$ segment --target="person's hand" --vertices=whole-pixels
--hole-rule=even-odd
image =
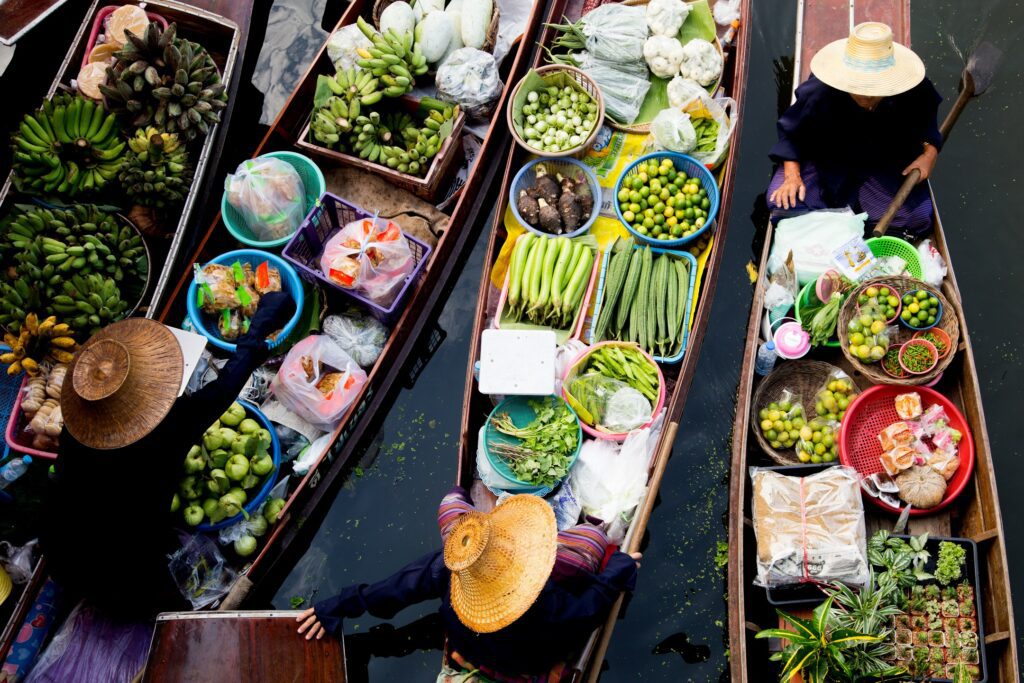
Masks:
[[[641,565],[642,553],[638,552],[629,553],[629,555],[635,562],[638,569],[642,566]]]
[[[305,633],[305,640],[309,641],[313,639],[320,640],[326,632],[324,628],[320,623],[313,607],[304,611],[297,617],[296,622],[302,622],[297,631],[300,635]]]
[[[799,174],[800,173],[792,174],[787,173],[781,186],[774,191],[769,198],[770,203],[784,209],[789,209],[795,207],[798,201],[804,202],[806,194],[806,188]]]
[[[902,175],[907,176],[915,169],[919,170],[920,176],[918,182],[922,182],[930,177],[937,160],[938,152],[935,147],[931,145],[927,145],[924,152],[919,156],[908,166],[903,170]]]
[[[290,295],[280,291],[267,293],[260,298],[257,310],[250,322],[249,332],[258,335],[262,339],[283,327],[295,312],[295,303]]]

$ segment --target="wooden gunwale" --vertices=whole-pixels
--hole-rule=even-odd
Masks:
[[[739,102],[737,120],[721,183],[721,204],[712,252],[707,262],[686,354],[678,366],[663,366],[670,392],[663,430],[651,464],[647,493],[640,503],[623,545],[623,550],[634,551],[639,548],[656,502],[661,481],[669,460],[690,385],[695,373],[710,314],[723,254],[733,193],[733,178],[738,161],[741,130],[744,115],[743,98],[747,79],[750,26],[742,21],[726,69],[733,74],[727,80],[727,94]],[[488,398],[475,389],[474,364],[479,357],[481,333],[487,325],[491,267],[506,237],[503,219],[513,176],[527,159],[526,151],[514,146],[505,164],[504,175],[488,242],[487,254],[479,288],[463,396],[463,410],[456,483],[468,489],[474,482],[477,430],[491,408]],[[622,604],[621,596],[611,610],[604,626],[596,630],[574,663],[571,681],[596,681]],[[555,0],[550,12],[548,23],[580,12],[579,3],[572,0]],[[538,44],[549,44],[555,35],[554,29],[545,27],[538,38]],[[743,0],[741,17],[750,17],[750,1]],[[543,56],[538,54],[533,65],[541,65]]]
[[[420,338],[454,281],[453,276],[489,207],[487,201],[499,167],[488,160],[501,154],[510,137],[501,117],[510,90],[526,66],[525,54],[536,48],[528,41],[517,41],[508,59],[512,59],[502,96],[492,116],[491,128],[482,142],[476,162],[451,211],[448,226],[432,252],[423,279],[409,299],[365,385],[334,432],[334,440],[327,453],[305,475],[287,501],[281,517],[254,560],[242,573],[246,580],[238,584],[241,599],[254,582],[264,595],[290,570],[290,561],[309,541],[318,524],[311,522],[323,516],[349,459],[378,420],[378,414],[396,389]],[[326,41],[253,154],[293,147],[309,114],[315,82],[326,51]],[[159,319],[174,325],[191,275],[185,272],[160,314]],[[219,213],[197,246],[191,261],[200,263],[224,232]],[[358,15],[368,16],[372,3],[365,0],[354,0],[345,11],[335,28],[354,23]],[[536,3],[529,18],[523,35],[533,34],[545,13],[545,3]]]
[[[948,510],[928,517],[911,519],[909,533],[933,532],[970,538],[976,541],[982,561],[982,593],[989,681],[1019,681],[1017,643],[1002,523],[991,452],[973,351],[953,266],[937,207],[934,216],[933,244],[946,261],[948,271],[942,289],[955,308],[962,328],[958,356],[936,388],[957,403],[971,426],[977,459],[972,484]],[[753,368],[761,336],[766,269],[774,228],[768,225],[750,312],[733,429],[732,464],[730,483],[729,552],[727,587],[730,607],[729,633],[733,683],[764,679],[748,672],[765,670],[768,654],[765,641],[753,641],[753,635],[762,628],[775,626],[762,589],[750,585],[754,572],[754,538],[748,511],[748,465],[771,464],[766,457],[748,459],[748,447],[755,455],[759,449],[749,430],[752,391],[757,381]],[[836,12],[846,11],[831,0],[807,0],[798,7],[798,50],[805,74],[813,51],[833,38],[837,25],[845,29]],[[872,1],[866,9],[849,4],[855,21],[876,20],[889,22],[899,43],[910,44],[909,0],[901,0],[883,5]],[[865,505],[869,531],[892,526],[896,519]],[[827,22],[830,7],[834,21]],[[826,39],[822,35],[831,31],[833,36]]]

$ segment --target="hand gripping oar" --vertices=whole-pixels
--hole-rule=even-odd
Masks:
[[[944,142],[948,137],[953,127],[966,106],[971,99],[984,93],[990,85],[1001,57],[1001,51],[989,42],[982,42],[969,58],[961,75],[959,96],[939,128]],[[902,207],[910,193],[920,180],[920,171],[915,168],[908,175],[886,211],[873,230],[874,236],[879,237],[884,235],[897,211]]]

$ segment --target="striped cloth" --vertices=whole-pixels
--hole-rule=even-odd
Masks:
[[[868,177],[845,203],[855,211],[868,213],[868,225],[877,223],[888,208],[904,179],[900,174],[879,172]],[[927,184],[921,183],[913,189],[904,204],[897,212],[890,224],[890,235],[918,238],[930,233],[932,225],[933,207]],[[817,170],[813,163],[803,163],[801,167],[801,175],[806,191],[805,200],[787,211],[767,199],[782,185],[784,178],[783,166],[779,166],[773,176],[766,193],[766,200],[772,213],[772,220],[817,210],[842,207],[829,207],[823,197]]]
[[[558,543],[555,565],[551,577],[557,581],[575,577],[589,573],[594,574],[599,572],[611,544],[605,533],[599,527],[585,522],[560,532],[557,537]],[[459,517],[468,512],[476,511],[466,490],[456,485],[441,501],[438,511],[438,522],[443,544]]]

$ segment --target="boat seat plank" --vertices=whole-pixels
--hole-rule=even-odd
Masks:
[[[801,84],[810,74],[810,61],[820,48],[832,41],[847,37],[849,33],[851,4],[854,10],[854,22],[877,21],[885,23],[892,27],[895,38],[899,43],[909,44],[909,20],[910,4],[909,0],[805,0],[803,4],[803,33],[800,48]]]

